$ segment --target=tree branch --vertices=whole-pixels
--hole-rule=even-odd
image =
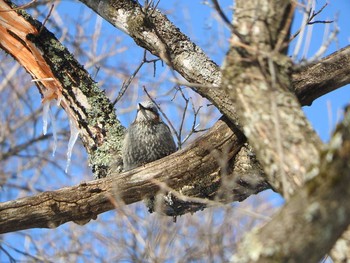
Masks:
[[[202,50],[185,35],[164,15],[157,10],[152,10],[152,16],[147,19],[154,19],[153,24],[156,25],[157,29],[142,26],[136,27],[129,24],[136,15],[141,13],[141,7],[134,1],[128,0],[114,1],[114,3],[104,0],[79,0],[114,26],[132,37],[136,44],[148,50],[148,51],[164,60],[168,65],[178,72],[190,83],[202,84],[191,88],[214,103],[217,108],[224,114],[229,115],[235,114],[232,109],[232,104],[224,93],[220,87],[221,81],[221,72],[219,66],[214,63]],[[350,83],[350,63],[349,59],[350,45],[342,50],[337,52],[318,62],[293,69],[293,85],[295,85],[295,90],[302,105],[310,105],[315,99],[344,85]],[[328,74],[332,74],[332,78],[327,80]],[[327,81],[328,85],[321,85]],[[342,78],[338,79],[339,74]],[[338,64],[343,66],[334,66]],[[330,62],[335,65],[331,66]]]
[[[281,48],[288,39],[288,33],[294,11],[294,5],[289,1],[260,1],[261,8],[256,8],[256,1],[239,0],[235,2],[235,12],[234,25],[249,44],[242,44],[234,34],[231,38],[231,47],[226,58],[226,65],[223,71],[223,79],[222,83],[223,89],[234,104],[245,135],[254,149],[271,185],[280,193],[287,198],[308,179],[307,173],[318,166],[320,148],[322,143],[314,131],[303,113],[297,98],[292,92],[291,69],[292,63]],[[280,33],[286,31],[284,35]]]
[[[134,203],[161,190],[163,182],[167,184],[167,192],[171,188],[175,195],[180,199],[191,202],[202,207],[219,203],[208,201],[214,198],[215,194],[220,185],[220,169],[217,158],[232,158],[242,145],[242,134],[238,138],[226,123],[220,120],[203,136],[184,149],[162,159],[125,173],[113,175],[99,180],[40,194],[33,197],[28,197],[0,204],[0,233],[8,232],[37,227],[53,228],[69,221],[81,222],[92,218],[96,218],[98,214],[115,208],[108,198],[113,197],[125,204]],[[244,199],[251,194],[256,193],[268,188],[268,185],[256,171],[247,171],[243,173],[230,173],[236,182],[230,190],[230,195],[222,195],[220,202],[230,202]],[[176,191],[182,195],[176,195]],[[252,177],[256,179],[252,182]]]
[[[350,46],[348,46],[335,52],[319,61],[312,63],[312,64],[300,67],[296,67],[292,75],[293,81],[294,91],[303,105],[311,105],[314,100],[338,88],[349,84],[350,74]]]
[[[93,0],[80,0],[111,24],[129,35],[140,46],[146,49],[151,53],[159,57],[180,74],[189,82],[198,83],[208,85],[208,87],[197,88],[193,87],[191,88],[211,101],[225,116],[236,116],[231,103],[220,88],[221,76],[220,68],[194,43],[173,24],[158,10],[148,9],[151,15],[143,12],[142,8],[136,1],[126,0],[117,1]]]
[[[182,188],[187,189],[186,196],[214,199],[220,185],[221,177],[218,171],[217,161],[213,158],[211,162],[202,163],[203,167],[200,171],[195,166],[191,169],[181,165],[186,160],[191,160],[192,163],[199,162],[213,151],[213,146],[225,141],[225,146],[221,144],[221,148],[231,145],[231,155],[239,150],[245,139],[239,130],[232,129],[223,121],[219,121],[208,132],[182,151],[130,172],[62,189],[0,204],[0,233],[3,233],[38,227],[56,227],[66,222],[73,221],[80,222],[95,217],[100,213],[114,209],[108,198],[110,195],[115,196],[116,190],[126,204],[141,201],[142,197],[150,194],[159,189],[159,185],[146,176],[151,174],[160,182],[166,182],[168,186],[178,190]],[[253,194],[268,188],[260,170],[256,170],[254,165],[249,171],[235,170],[228,176],[234,176],[236,183],[230,186],[230,192],[234,196],[224,195],[221,201],[227,202],[234,201],[240,201]],[[217,168],[211,168],[212,172],[203,172],[205,165],[213,165]],[[191,187],[186,187],[187,183],[184,178],[187,174],[187,179],[192,179]],[[200,160],[193,158],[193,153],[201,153]],[[164,171],[164,167],[168,167],[173,164],[175,168]],[[312,74],[312,69],[305,69],[308,75]],[[200,194],[206,189],[205,195]],[[239,166],[231,164],[234,168]],[[206,145],[209,141],[210,146]],[[202,145],[209,148],[205,149]],[[61,209],[52,209],[57,207]]]
[[[350,223],[350,205],[349,201],[350,195],[350,110],[348,110],[343,121],[338,127],[336,131],[333,135],[328,147],[322,154],[320,169],[318,175],[301,188],[286,204],[276,216],[260,229],[249,233],[239,245],[237,252],[232,258],[232,262],[237,262],[241,263],[250,262],[319,262],[328,250],[330,250],[336,241],[346,229]],[[287,237],[292,242],[286,242]]]
[[[132,37],[137,44],[145,48],[155,55],[161,58],[170,66],[182,75],[185,79],[191,83],[200,83],[192,88],[197,92],[211,101],[225,115],[236,125],[238,124],[236,114],[232,103],[226,95],[223,89],[219,87],[221,82],[221,77],[220,68],[204,54],[202,50],[192,42],[162,14],[157,10],[152,10],[152,16],[145,17],[140,7],[136,2],[128,0],[118,1],[112,4],[107,1],[99,0],[95,1],[85,0],[80,0],[112,24]],[[332,55],[317,63],[297,68],[296,72],[292,76],[293,78],[291,88],[295,85],[299,101],[303,104],[309,104],[317,97],[340,87],[340,86],[350,82],[350,63],[349,59],[344,59],[344,55],[349,52],[350,46],[340,52]],[[333,64],[341,63],[342,67],[332,66],[334,80],[339,73],[343,77],[341,81],[337,80],[333,83],[329,81],[327,86],[321,85],[319,89],[317,85],[325,81],[326,74],[316,69],[326,67],[321,64],[329,59],[331,59]],[[272,185],[281,185],[281,177],[276,178],[270,178]],[[138,15],[141,21],[136,27],[135,20]],[[307,89],[303,89],[303,85],[307,85]],[[286,31],[285,38],[289,37]],[[313,87],[311,83],[316,83]],[[326,68],[330,69],[331,65]]]

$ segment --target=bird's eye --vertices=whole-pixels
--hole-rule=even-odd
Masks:
[[[157,112],[155,108],[148,108],[146,109],[154,113],[158,113]]]

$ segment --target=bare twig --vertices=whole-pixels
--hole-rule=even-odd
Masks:
[[[212,2],[214,6],[215,9],[223,20],[228,26],[233,34],[237,36],[241,42],[246,43],[247,45],[247,41],[245,41],[244,37],[237,31],[229,20],[224,13],[221,8],[217,0],[212,0]]]
[[[192,107],[194,118],[193,116],[193,121],[191,129],[189,133],[182,142],[183,145],[194,133],[196,133],[203,132],[207,130],[209,129],[197,129],[200,125],[201,124],[197,124],[197,117],[202,106],[199,106],[197,110],[195,109],[194,104],[192,100],[191,98],[191,101]]]
[[[170,126],[171,129],[175,135],[176,139],[177,137],[178,139],[179,135],[172,123],[164,112],[159,106],[156,102],[148,92],[145,86],[143,86],[143,89],[146,94],[148,97],[154,104],[160,112],[162,115],[166,120]]]
[[[333,20],[318,20],[314,21],[308,22],[308,25],[317,24],[323,23],[322,24],[332,23],[335,21]]]
[[[323,42],[321,46],[314,56],[309,59],[309,61],[314,61],[319,59],[323,56],[327,49],[330,45],[336,38],[339,32],[339,29],[335,23],[335,27],[334,29],[330,34],[329,36],[325,36],[328,35],[325,33],[325,35]]]
[[[54,4],[52,4],[48,14],[45,18],[39,31],[39,35],[43,29],[44,28],[46,23],[51,15],[52,11],[54,7]]]
[[[156,70],[155,66],[156,62],[160,60],[159,58],[157,59],[147,60],[146,53],[147,55],[147,50],[144,50],[143,58],[142,60],[131,76],[127,79],[129,80],[124,81],[122,87],[119,92],[117,98],[114,100],[113,105],[115,105],[122,97],[123,96],[130,85],[132,81],[136,76],[137,74],[144,64],[149,63],[154,63],[154,73]]]
[[[152,16],[153,13],[156,9],[160,1],[161,0],[158,0],[156,4],[155,5],[153,0],[150,1],[146,0],[144,4],[144,10],[145,10],[144,14],[148,16]],[[152,10],[151,13],[148,14],[148,10]],[[143,10],[142,8],[141,10]]]
[[[176,88],[175,86],[176,91],[173,98],[172,97],[172,102],[175,98],[178,91],[185,102],[184,110],[183,111],[181,120],[178,134],[177,138],[179,150],[182,146],[190,137],[192,135],[195,133],[207,130],[207,129],[200,130],[196,130],[199,125],[199,123],[197,126],[197,117],[202,106],[201,106],[196,110],[194,106],[194,104],[191,97],[187,98],[183,91],[181,87],[177,85]],[[194,117],[191,129],[184,139],[182,139],[183,128],[185,120],[186,115],[188,110],[188,104],[191,102]]]
[[[323,23],[321,24],[332,23],[335,21],[333,20],[320,20],[312,21],[313,19],[323,11],[326,6],[328,6],[328,3],[327,3],[321,7],[319,11],[315,12],[314,10],[311,15],[312,8],[308,12],[309,19],[308,17],[306,24],[304,25],[310,25]],[[290,42],[296,38],[300,33],[302,29],[301,27],[297,32],[293,34],[289,41]]]
[[[124,204],[122,200],[118,199],[117,199],[110,194],[108,194],[107,197],[113,206],[117,209],[118,209],[118,215],[123,217],[128,227],[128,228],[133,234],[136,238],[138,242],[144,246],[147,246],[147,240],[141,235],[139,230],[135,227],[135,224],[131,221],[130,214],[127,213],[122,209],[125,204]],[[150,257],[154,259],[156,258],[152,250],[150,249],[146,250],[150,253]]]
[[[181,120],[179,130],[179,136],[177,138],[178,142],[178,146],[180,150],[182,146],[182,135],[183,127],[187,111],[189,100],[184,94],[180,86],[178,86],[177,85],[176,90],[180,92],[181,95],[185,102],[185,104]]]

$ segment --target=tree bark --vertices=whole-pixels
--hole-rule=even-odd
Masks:
[[[337,128],[326,150],[322,152],[320,169],[318,175],[304,185],[268,223],[261,228],[251,232],[240,242],[236,253],[232,258],[232,262],[244,263],[249,262],[319,262],[326,253],[331,249],[335,242],[347,228],[350,223],[350,205],[349,201],[350,195],[350,108],[345,116],[343,121]]]
[[[150,182],[146,174],[154,174],[159,182],[165,182],[176,190],[188,189],[182,193],[187,196],[187,200],[194,200],[190,197],[203,198],[203,189],[208,189],[205,193],[209,200],[215,200],[215,195],[219,189],[221,178],[218,170],[211,173],[198,173],[197,167],[190,170],[183,166],[183,171],[176,168],[173,175],[167,178],[163,168],[172,164],[176,167],[182,164],[184,159],[192,159],[194,153],[199,152],[203,154],[198,162],[212,151],[205,151],[201,146],[208,142],[218,146],[224,138],[230,138],[225,145],[232,145],[231,151],[236,153],[246,140],[238,130],[233,131],[225,122],[219,121],[209,132],[201,137],[182,151],[141,168],[134,170],[137,180],[133,177],[134,171],[124,174],[114,175],[110,177],[54,191],[3,203],[0,204],[0,233],[3,233],[38,227],[56,227],[66,222],[73,221],[80,223],[95,217],[100,213],[114,209],[107,196],[115,196],[115,187],[126,196],[123,200],[125,204],[141,201],[142,197],[154,193],[154,189],[159,189],[159,184]],[[240,201],[253,194],[268,188],[260,169],[256,171],[256,165],[247,171],[235,171],[227,176],[236,176],[236,182],[230,189],[233,196],[228,195],[220,196],[221,201],[227,202],[234,201]],[[182,178],[182,172],[187,172],[193,176],[191,183],[187,184]],[[311,70],[305,69],[306,74],[313,76]],[[195,151],[194,143],[200,148]],[[208,204],[208,200],[204,200],[202,204]],[[208,161],[201,165],[210,165]],[[240,166],[231,164],[235,168]],[[214,159],[212,164],[217,165]],[[202,166],[202,171],[207,169]],[[211,150],[214,149],[209,144]],[[184,155],[185,151],[189,155]],[[141,192],[135,191],[136,188]],[[61,209],[52,209],[57,207]],[[219,137],[224,134],[223,138]]]
[[[157,29],[141,26],[129,28],[128,22],[141,12],[142,7],[134,1],[128,0],[115,1],[99,0],[79,0],[98,14],[111,24],[132,37],[136,44],[146,49],[153,54],[165,60],[165,62],[184,77],[189,83],[198,84],[191,88],[214,103],[217,108],[225,115],[231,115],[235,114],[231,103],[220,87],[221,83],[221,71],[218,65],[213,62],[202,50],[185,35],[164,15],[157,10],[151,10],[152,16],[147,19],[155,19],[151,24],[155,24]],[[312,101],[321,96],[345,85],[350,82],[350,45],[321,60],[308,65],[293,67],[292,72],[293,89],[297,94],[299,100],[302,105],[311,105]],[[169,57],[164,58],[165,54]]]
[[[189,82],[197,83],[193,89],[214,103],[223,114],[227,116],[236,125],[238,124],[236,114],[232,103],[225,94],[223,89],[219,88],[221,81],[221,75],[219,67],[207,57],[201,49],[193,43],[161,13],[156,10],[149,11],[153,15],[146,18],[141,8],[136,2],[127,0],[111,2],[102,0],[94,1],[80,0],[113,25],[131,36],[138,45],[145,48],[153,54],[161,58],[183,76]],[[291,68],[293,83],[288,87],[296,90],[300,103],[310,105],[315,98],[333,90],[349,82],[350,77],[349,58],[349,47],[348,47],[324,59],[320,62],[300,67]],[[315,141],[312,145],[322,144],[309,127],[305,133],[311,134]],[[334,79],[326,82],[327,74],[323,74],[325,70],[332,70]],[[272,185],[281,186],[281,178],[269,178]],[[135,27],[135,23],[131,23],[136,16],[143,17]],[[305,152],[310,151],[315,157],[315,164],[317,159],[317,152],[313,150],[314,146]],[[302,117],[303,115],[297,107],[294,98],[295,109]],[[303,123],[309,125],[304,118]],[[300,125],[300,129],[307,129]],[[299,178],[299,185],[303,181]],[[331,63],[321,63],[323,62],[333,62]],[[288,96],[292,95],[287,92]],[[148,26],[144,26],[145,22]],[[291,160],[295,160],[294,156]],[[297,183],[292,181],[292,184]],[[336,66],[338,64],[343,66]],[[329,85],[322,85],[326,83]]]
[[[349,66],[350,62],[350,47],[347,46],[322,59],[321,61],[314,62],[308,65],[299,67],[295,66],[292,74],[294,91],[298,97],[299,101],[304,105],[311,105],[314,100],[338,88],[348,84],[350,76],[349,77],[350,70]]]
[[[270,183],[277,191],[287,198],[308,179],[312,177],[312,170],[317,168],[319,159],[319,151],[322,145],[321,141],[313,130],[303,113],[297,98],[291,91],[292,87],[291,73],[292,63],[285,53],[294,10],[294,5],[289,1],[259,1],[260,8],[256,8],[257,1],[237,0],[235,4],[235,13],[233,25],[241,37],[237,37],[233,34],[231,38],[231,47],[226,59],[226,65],[223,71],[223,79],[222,84],[223,88],[235,107],[245,135],[256,152],[258,159],[267,175]]]

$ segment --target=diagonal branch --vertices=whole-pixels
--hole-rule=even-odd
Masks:
[[[311,105],[314,100],[338,88],[349,84],[350,72],[350,46],[341,49],[326,57],[321,60],[302,67],[296,67],[292,75],[294,90],[300,101],[303,105]]]
[[[178,190],[182,188],[191,190],[183,194],[192,197],[206,197],[210,200],[214,198],[219,187],[221,179],[215,159],[210,163],[207,156],[213,151],[213,146],[218,145],[222,148],[230,146],[231,154],[238,151],[245,139],[239,131],[232,129],[223,121],[219,121],[208,132],[182,151],[131,172],[106,178],[51,192],[46,192],[33,197],[28,197],[0,204],[0,233],[15,231],[32,228],[55,227],[70,221],[84,221],[84,219],[96,218],[98,214],[114,209],[107,196],[116,194],[116,187],[125,204],[141,201],[143,196],[153,193],[160,187],[157,183],[152,183],[148,180],[155,177],[160,182],[165,182],[171,187]],[[227,196],[229,202],[240,201],[253,194],[268,188],[262,176],[261,171],[254,168],[255,173],[253,183],[251,179],[252,175],[251,171],[246,172],[236,171],[232,175],[237,182],[230,190],[234,197]],[[196,166],[191,169],[180,164],[191,159],[191,163],[200,163],[204,166],[199,171]],[[213,165],[217,168],[211,168],[212,173],[206,171],[205,165]],[[187,182],[190,178],[192,187],[186,187]],[[199,159],[193,157],[193,153],[199,153]],[[168,169],[169,165],[174,165],[175,169]],[[312,71],[306,70],[307,74],[311,75]],[[251,185],[251,189],[246,189],[247,185]],[[201,162],[204,157],[207,162]],[[201,193],[206,189],[205,195]],[[222,141],[226,142],[222,145]]]
[[[194,43],[158,10],[148,10],[153,15],[149,16],[143,12],[142,7],[135,1],[127,0],[117,1],[95,0],[79,0],[84,3],[107,21],[133,38],[136,44],[146,49],[151,53],[159,57],[191,83],[198,83],[208,85],[208,87],[197,88],[193,87],[191,88],[211,101],[222,113],[228,116],[234,116],[235,114],[231,103],[224,95],[222,91],[219,87],[221,80],[221,75],[220,68]]]
[[[193,85],[193,89],[211,101],[225,115],[235,124],[238,124],[234,105],[225,94],[224,90],[219,87],[221,82],[221,75],[219,67],[207,57],[201,49],[193,43],[161,13],[157,10],[152,10],[152,16],[147,17],[143,14],[140,6],[133,1],[126,0],[114,2],[111,4],[107,1],[100,0],[96,1],[80,0],[112,24],[132,37],[136,43],[163,59],[169,65],[191,83],[198,83],[201,85]],[[299,101],[303,104],[309,104],[317,97],[340,87],[340,86],[350,82],[349,53],[350,48],[348,47],[330,56],[322,61],[332,61],[332,63],[322,63],[321,61],[313,65],[300,67],[296,71],[292,76],[293,78],[291,88],[295,85]],[[325,77],[328,75],[323,73],[326,72],[332,72],[332,77],[337,83],[326,82]],[[281,185],[280,177],[269,179],[272,185]],[[298,185],[305,179],[295,178]],[[297,106],[293,108],[302,115],[301,110]],[[316,136],[312,136],[318,144],[320,143]],[[139,16],[139,23],[135,22],[137,16]],[[315,147],[305,147],[311,151]],[[308,92],[317,95],[313,97]],[[336,66],[340,61],[341,67]],[[307,89],[303,89],[304,85],[308,87]],[[307,129],[313,134],[310,128]],[[307,98],[312,99],[307,102]],[[286,39],[289,36],[285,34]],[[338,79],[336,76],[342,76]],[[316,156],[315,150],[313,155]],[[292,14],[291,10],[288,14]],[[322,85],[326,83],[329,85]]]
[[[37,86],[43,97],[43,102],[48,102],[56,98],[60,105],[66,112],[68,117],[79,129],[80,137],[89,155],[89,160],[96,177],[102,177],[106,175],[113,157],[110,152],[118,152],[124,129],[116,117],[113,106],[102,90],[97,85],[86,71],[57,39],[57,38],[37,21],[20,9],[12,10],[15,6],[0,0],[0,47],[15,58],[36,81]]]
[[[346,229],[350,223],[350,205],[349,201],[350,195],[350,110],[348,110],[343,121],[337,128],[327,148],[322,154],[320,170],[317,176],[303,186],[286,204],[276,216],[259,230],[256,230],[248,234],[239,245],[237,252],[232,258],[232,262],[319,262],[322,258],[332,247],[336,241]],[[287,236],[290,242],[286,242]]]

